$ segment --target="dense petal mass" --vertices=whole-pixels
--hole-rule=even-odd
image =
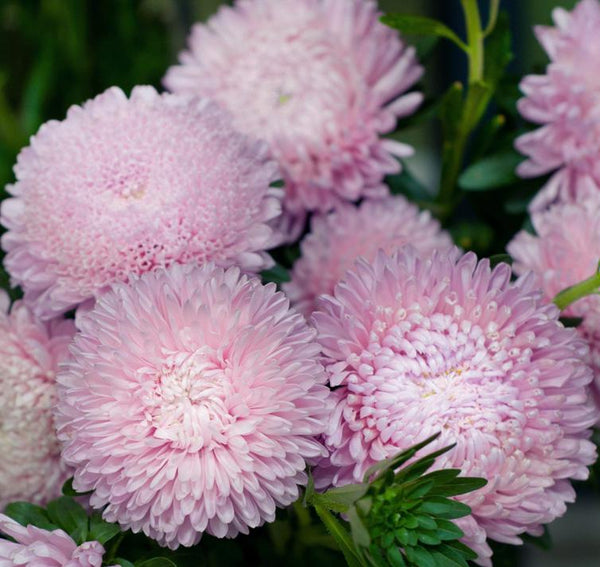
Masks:
[[[519,275],[532,270],[537,278],[537,285],[542,288],[545,298],[549,303],[562,290],[592,276],[597,271],[600,258],[600,195],[576,203],[555,205],[546,211],[533,213],[531,217],[536,235],[523,231],[517,234],[506,248],[514,260],[513,271]],[[597,407],[600,409],[600,295],[591,295],[577,301],[564,311],[565,316],[584,318],[577,328],[580,335],[588,342],[590,349],[589,362],[594,371],[595,377],[593,392]]]
[[[559,7],[552,12],[556,27],[536,27],[536,35],[551,60],[545,75],[532,75],[525,77],[521,83],[521,89],[525,97],[519,101],[518,109],[526,119],[541,125],[539,129],[519,137],[516,142],[517,148],[529,158],[518,167],[518,172],[525,177],[537,176],[558,170],[531,204],[532,210],[538,210],[557,200],[568,201],[592,194],[600,194],[600,163],[597,158],[600,151],[600,84],[597,71],[600,60],[600,37],[597,32],[600,25],[600,3],[596,0],[581,0],[571,13]]]
[[[391,252],[410,242],[421,254],[430,255],[435,250],[449,250],[453,245],[449,234],[441,230],[440,224],[426,211],[422,212],[400,195],[375,200],[366,200],[358,207],[349,204],[341,206],[332,213],[313,217],[310,232],[301,243],[301,258],[295,263],[290,282],[283,286],[293,305],[308,316],[316,309],[316,298],[322,294],[331,294],[335,286],[360,256],[372,261],[379,249]]]
[[[265,139],[281,167],[286,187],[285,209],[296,216],[306,210],[327,211],[340,202],[366,196],[384,196],[388,190],[382,182],[384,174],[399,172],[400,166],[395,158],[410,155],[413,149],[398,142],[380,139],[380,135],[394,129],[398,118],[413,113],[423,98],[419,93],[403,94],[421,77],[422,69],[417,63],[414,49],[405,46],[396,33],[379,22],[376,3],[370,0],[239,0],[233,8],[223,7],[208,23],[194,26],[189,42],[189,50],[180,55],[181,65],[170,68],[164,82],[174,92],[199,94],[213,98],[234,114],[236,124],[242,131]]]
[[[280,213],[280,190],[268,187],[277,176],[275,163],[269,160],[265,144],[250,140],[234,131],[226,114],[214,104],[185,97],[159,94],[151,87],[135,87],[129,99],[118,88],[112,88],[82,106],[72,106],[63,122],[47,122],[20,154],[15,168],[17,182],[7,190],[15,197],[2,202],[2,222],[9,230],[1,239],[6,254],[5,265],[14,283],[23,287],[26,301],[44,319],[67,310],[95,296],[110,283],[124,280],[132,273],[138,274],[175,263],[213,261],[222,266],[237,264],[247,271],[258,271],[271,263],[264,250],[277,243],[269,222]]]
[[[323,433],[331,405],[323,369],[318,361],[319,347],[314,341],[315,333],[273,285],[263,286],[258,279],[241,276],[237,267],[224,270],[209,264],[201,268],[179,266],[142,276],[130,285],[120,284],[99,299],[94,309],[78,318],[80,329],[72,348],[72,360],[59,376],[58,436],[64,444],[63,458],[75,467],[74,486],[79,491],[95,490],[89,500],[95,508],[105,507],[104,518],[136,531],[141,531],[172,548],[196,543],[204,531],[218,537],[233,537],[274,518],[276,507],[288,505],[298,498],[298,486],[306,483],[305,462],[324,456],[324,447],[314,438]]]
[[[459,467],[465,475],[486,477],[487,487],[461,498],[472,508],[472,517],[459,522],[466,534],[465,542],[478,552],[481,564],[489,564],[490,551],[485,538],[519,544],[522,532],[538,534],[542,525],[565,513],[565,504],[576,497],[568,479],[586,479],[588,467],[595,459],[595,447],[588,439],[596,414],[587,390],[593,374],[584,361],[588,349],[573,329],[565,329],[559,321],[557,308],[542,301],[531,276],[510,284],[511,267],[502,263],[492,271],[487,260],[479,262],[472,253],[461,256],[436,254],[425,260],[407,246],[393,256],[380,252],[372,264],[360,259],[333,294],[320,299],[321,310],[312,315],[325,356],[326,371],[338,402],[324,440],[331,452],[330,463],[323,471],[336,486],[360,480],[369,466],[440,431],[439,447],[456,443],[456,447],[438,460],[437,467]]]
[[[24,527],[5,515],[0,513],[0,532],[14,539],[14,542],[0,538],[0,564],[4,567],[32,566],[39,567],[101,567],[104,551],[103,545],[96,541],[88,541],[78,546],[69,535],[62,530],[47,531],[31,525]]]
[[[59,364],[67,358],[68,344],[74,333],[73,322],[65,320],[55,320],[49,323],[41,323],[22,302],[15,303],[9,314],[8,309],[9,301],[5,291],[0,291],[0,456],[0,511],[11,501],[24,500],[40,504],[59,495],[61,487],[68,475],[66,467],[60,462],[60,450],[53,425],[53,408],[56,402],[56,388],[55,379]]]

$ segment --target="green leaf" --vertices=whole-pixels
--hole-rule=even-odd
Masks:
[[[273,283],[280,284],[285,282],[289,282],[291,278],[288,271],[282,266],[278,264],[269,269],[261,272],[261,276],[264,283]]]
[[[89,538],[98,541],[102,544],[104,544],[121,532],[119,525],[117,524],[105,522],[98,513],[94,513],[90,519]]]
[[[88,529],[88,517],[83,507],[76,502],[70,497],[66,496],[62,496],[50,502],[47,506],[48,515],[52,522],[53,522],[70,535],[76,535],[79,543],[86,540]]]
[[[460,502],[441,497],[433,497],[422,503],[418,510],[422,513],[426,513],[439,518],[453,519],[463,517],[469,515],[471,511],[470,507]]]
[[[459,527],[452,522],[448,520],[437,518],[436,520],[437,528],[436,535],[442,540],[452,540],[459,539],[463,537],[464,533]]]
[[[419,567],[436,567],[436,562],[434,557],[425,548],[419,547],[407,547],[405,551],[407,558],[415,565]]]
[[[5,514],[23,526],[33,525],[40,528],[48,530],[54,530],[60,527],[52,522],[43,508],[26,502],[14,502],[7,505],[4,511]]]
[[[430,490],[434,487],[435,483],[433,480],[424,480],[424,476],[416,481],[410,485],[405,487],[404,495],[403,495],[405,499],[415,499],[420,498],[428,494]]]
[[[176,563],[166,557],[157,557],[148,559],[137,562],[134,563],[135,567],[177,567]]]
[[[369,485],[365,483],[359,484],[352,484],[330,489],[323,493],[315,493],[313,497],[314,502],[330,510],[343,513],[358,500],[364,496],[368,490]]]
[[[467,561],[459,554],[451,556],[446,555],[439,551],[439,546],[430,551],[436,562],[436,567],[468,567]]]
[[[131,562],[125,559],[121,558],[117,558],[113,560],[112,560],[116,565],[120,565],[122,567],[135,567],[135,565]]]
[[[467,47],[464,43],[451,29],[441,22],[430,18],[419,16],[400,14],[387,14],[381,17],[381,22],[388,26],[398,30],[404,34],[419,35],[430,35],[445,38],[450,40],[462,49],[466,51]]]
[[[451,549],[458,553],[462,554],[465,558],[470,560],[477,558],[477,554],[467,546],[461,542],[456,540],[454,541],[448,542],[439,546],[441,552],[443,549],[443,553],[447,554],[448,549]]]
[[[394,567],[406,567],[406,562],[400,550],[396,547],[391,547],[387,549],[387,557],[390,563]]]
[[[317,514],[340,548],[349,567],[365,567],[365,563],[358,555],[351,536],[339,521],[333,515],[329,510],[318,505],[314,506]]]
[[[487,83],[495,90],[513,56],[511,44],[512,40],[510,32],[509,21],[507,14],[503,12],[498,17],[495,27],[488,37],[485,43],[484,78]]]
[[[363,479],[365,483],[368,482],[370,477],[376,474],[381,474],[387,470],[393,471],[412,458],[418,451],[431,443],[439,437],[441,433],[436,433],[428,438],[393,457],[381,461],[371,466],[366,472]]]
[[[352,537],[356,546],[369,547],[371,543],[371,538],[367,529],[359,515],[356,506],[351,506],[347,512],[347,517],[350,524]]]
[[[485,191],[509,185],[518,180],[515,171],[518,164],[523,160],[522,156],[513,151],[506,151],[488,156],[470,165],[459,177],[458,182],[460,188],[466,191]]]

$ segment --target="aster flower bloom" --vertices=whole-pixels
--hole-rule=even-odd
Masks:
[[[98,541],[88,541],[78,546],[69,535],[60,529],[49,531],[31,525],[24,527],[4,514],[0,514],[0,532],[13,538],[15,542],[0,538],[0,563],[3,567],[22,566],[49,567],[101,567],[105,550]]]
[[[537,235],[530,234],[525,231],[519,232],[507,246],[507,250],[514,260],[513,269],[517,276],[531,270],[536,276],[536,283],[543,291],[546,300],[550,302],[560,291],[589,277],[595,273],[600,259],[600,195],[581,202],[557,205],[546,211],[533,213],[531,219]],[[578,300],[564,311],[565,316],[584,318],[577,328],[579,333],[589,344],[590,352],[588,361],[594,371],[595,380],[592,389],[597,407],[600,408],[600,295],[591,295]]]
[[[233,8],[224,7],[204,25],[195,25],[189,40],[189,49],[180,56],[181,65],[170,68],[163,82],[173,92],[198,94],[212,98],[231,111],[240,131],[266,139],[282,170],[286,191],[284,207],[291,215],[300,215],[306,210],[327,211],[342,201],[355,200],[362,196],[381,197],[389,191],[382,181],[384,175],[399,172],[400,166],[395,157],[409,156],[413,149],[396,141],[380,139],[380,135],[394,129],[397,119],[412,114],[422,100],[420,92],[401,95],[419,79],[423,69],[417,64],[414,48],[405,46],[396,33],[379,22],[376,2],[369,0],[239,0]]]
[[[380,248],[389,253],[410,242],[422,255],[429,255],[435,250],[449,250],[453,245],[450,237],[428,211],[421,211],[402,196],[391,196],[380,200],[366,200],[358,207],[347,204],[327,215],[312,216],[311,231],[301,243],[301,257],[294,265],[291,281],[283,286],[293,305],[308,317],[316,308],[316,298],[323,293],[331,294],[335,286],[359,256],[371,261]]]
[[[278,242],[268,223],[280,213],[281,190],[268,187],[277,176],[275,164],[266,157],[266,145],[250,140],[234,131],[226,114],[215,105],[202,100],[158,94],[152,87],[135,87],[129,100],[120,89],[112,88],[82,106],[72,106],[63,122],[47,122],[20,154],[15,168],[17,182],[7,190],[15,197],[2,202],[1,221],[9,230],[1,239],[6,254],[5,265],[14,283],[23,287],[26,301],[42,318],[49,318],[95,296],[113,281],[125,281],[130,273],[138,274],[174,263],[213,261],[224,266],[236,264],[249,271],[259,271],[272,263],[264,251]]]
[[[196,543],[204,531],[218,537],[233,537],[274,518],[276,507],[289,505],[299,497],[298,485],[306,484],[305,461],[323,457],[325,448],[314,438],[323,433],[331,405],[314,333],[273,284],[263,286],[258,279],[241,276],[238,268],[222,269],[209,264],[202,267],[180,266],[144,275],[129,286],[120,283],[100,298],[93,310],[81,315],[70,361],[59,376],[58,437],[64,443],[63,458],[75,468],[73,486],[79,491],[95,490],[89,501],[96,509],[105,506],[103,518],[136,532],[141,531],[171,548]]]
[[[518,173],[525,178],[544,174],[557,170],[545,187],[531,203],[531,210],[538,210],[557,200],[568,201],[600,192],[600,164],[597,157],[600,152],[600,99],[598,95],[600,84],[597,77],[597,68],[600,63],[600,38],[597,31],[600,26],[600,3],[596,0],[581,0],[571,13],[559,7],[552,12],[556,27],[535,27],[536,35],[551,60],[545,75],[533,75],[525,77],[521,83],[521,89],[525,96],[518,104],[519,111],[527,119],[543,126],[516,139],[516,147],[529,158],[519,166]]]
[[[44,323],[37,320],[22,302],[16,302],[9,313],[9,300],[5,291],[0,291],[0,455],[0,511],[10,501],[25,500],[38,504],[42,504],[60,494],[61,487],[68,475],[67,468],[60,462],[60,449],[54,429],[52,408],[56,402],[55,376],[59,365],[68,355],[68,344],[74,333],[72,321],[60,320]]]
[[[332,454],[322,473],[336,486],[360,480],[369,466],[440,431],[439,448],[456,442],[456,447],[437,461],[438,468],[459,467],[464,475],[487,478],[487,487],[460,498],[472,508],[472,516],[456,521],[465,532],[464,542],[478,552],[480,564],[489,565],[490,550],[485,537],[517,545],[520,533],[540,534],[542,525],[565,513],[565,503],[575,500],[575,493],[568,479],[586,479],[588,467],[595,459],[595,447],[588,439],[596,414],[586,388],[592,379],[591,369],[583,362],[588,349],[573,329],[565,329],[558,321],[558,308],[543,302],[531,276],[510,284],[511,267],[502,263],[492,271],[487,260],[478,261],[471,252],[456,260],[456,254],[436,254],[423,260],[409,245],[391,257],[380,251],[372,264],[361,258],[336,288],[333,297],[325,296],[313,317],[324,353],[327,373],[337,401],[324,439]]]

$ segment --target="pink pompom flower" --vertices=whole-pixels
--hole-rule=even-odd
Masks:
[[[227,115],[215,105],[204,100],[158,94],[152,87],[135,87],[129,100],[119,88],[112,88],[82,106],[71,106],[64,122],[48,121],[20,154],[15,169],[17,182],[7,190],[15,197],[2,202],[1,221],[9,230],[1,239],[6,254],[5,265],[14,283],[23,287],[26,302],[43,318],[49,318],[92,298],[114,281],[125,281],[130,274],[138,274],[175,263],[212,261],[223,266],[236,264],[248,271],[257,271],[272,264],[264,250],[277,244],[278,239],[268,223],[280,213],[281,190],[268,187],[277,176],[275,164],[268,158],[265,144],[249,140],[234,130]]]
[[[321,473],[337,486],[360,480],[369,466],[440,431],[439,447],[456,443],[456,447],[437,461],[438,468],[457,467],[467,476],[479,476],[489,480],[485,488],[460,498],[472,508],[472,516],[456,521],[466,533],[464,541],[478,553],[480,564],[489,565],[490,550],[485,537],[518,545],[521,533],[541,534],[542,525],[565,513],[565,504],[576,497],[569,479],[585,479],[596,456],[595,446],[588,439],[596,415],[587,388],[593,372],[584,362],[588,349],[573,329],[565,329],[558,320],[558,308],[543,302],[531,276],[510,283],[511,268],[503,263],[491,271],[488,260],[478,261],[471,252],[456,260],[456,254],[437,254],[423,260],[409,245],[391,257],[380,251],[372,264],[361,258],[333,294],[320,299],[321,309],[312,316],[323,348],[327,373],[337,401],[324,440],[332,455]]]
[[[172,67],[163,81],[172,92],[207,95],[234,114],[237,127],[244,132],[266,140],[281,168],[286,190],[284,207],[291,215],[300,215],[306,210],[327,211],[342,201],[355,200],[362,196],[381,197],[389,191],[382,181],[384,175],[398,172],[401,166],[395,158],[411,155],[412,147],[380,136],[393,130],[398,118],[412,114],[423,99],[420,93],[403,94],[421,77],[422,69],[417,63],[414,49],[405,45],[394,31],[380,23],[376,3],[369,0],[238,0],[233,8],[224,7],[205,24],[197,24],[192,30],[188,50],[180,55],[181,65]]]
[[[74,486],[79,492],[94,490],[89,501],[94,508],[103,508],[104,519],[146,534],[171,548],[196,544],[204,531],[217,537],[233,537],[274,518],[276,507],[289,505],[299,497],[298,486],[306,483],[305,463],[327,454],[315,437],[323,433],[331,405],[314,333],[273,284],[263,286],[258,279],[241,276],[238,268],[223,269],[207,263],[204,267],[178,266],[145,275],[128,285],[118,284],[98,300],[94,309],[81,315],[70,361],[59,376],[58,437],[64,444],[63,459],[75,468]]]
[[[521,89],[525,96],[518,104],[519,111],[527,119],[542,126],[538,129],[518,138],[515,146],[529,158],[519,166],[518,173],[525,178],[557,171],[530,205],[531,210],[539,210],[556,201],[568,201],[600,193],[600,162],[597,158],[600,152],[600,101],[598,94],[600,87],[597,70],[600,63],[600,3],[596,0],[581,0],[571,13],[559,7],[552,12],[556,27],[535,27],[536,36],[551,59],[545,75],[526,76],[521,83]]]
[[[0,532],[14,539],[14,542],[4,539],[0,539],[0,564],[4,567],[32,566],[39,567],[101,567],[105,549],[98,541],[88,541],[78,546],[69,535],[60,529],[49,531],[31,525],[24,527],[4,514],[0,514]]]
[[[550,302],[562,290],[592,276],[597,271],[600,258],[600,195],[581,202],[556,205],[544,212],[535,212],[530,216],[537,235],[523,231],[519,232],[507,246],[507,250],[514,260],[513,267],[515,274],[520,275],[530,270],[536,275],[536,285],[543,290],[546,301]],[[600,410],[600,295],[590,295],[579,300],[570,306],[563,312],[565,316],[583,318],[577,330],[590,347],[589,362],[594,371],[595,379],[592,389],[597,406]]]
[[[9,300],[4,290],[0,292],[0,511],[11,501],[22,500],[42,504],[60,494],[61,487],[68,475],[67,469],[60,461],[60,449],[54,428],[53,412],[56,401],[56,374],[58,367],[68,356],[68,345],[74,333],[73,321],[55,320],[49,323],[41,323],[22,302],[16,302],[9,313]]]
[[[391,196],[383,199],[366,200],[358,207],[349,204],[343,205],[330,214],[313,216],[311,223],[311,231],[301,243],[301,256],[294,266],[290,282],[282,286],[295,307],[308,317],[316,308],[316,299],[322,294],[332,294],[335,286],[360,256],[372,261],[380,248],[389,253],[410,242],[422,255],[430,255],[435,250],[449,250],[453,245],[450,235],[441,229],[438,221],[432,218],[428,211],[421,211],[402,196]]]

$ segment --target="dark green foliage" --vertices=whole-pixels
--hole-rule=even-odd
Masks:
[[[476,558],[476,554],[458,541],[464,534],[451,520],[469,515],[471,508],[451,498],[478,489],[487,483],[482,478],[459,477],[460,470],[450,469],[428,472],[437,458],[454,447],[447,447],[429,454],[417,460],[413,460],[417,452],[436,439],[436,435],[415,446],[373,466],[368,470],[362,483],[331,489],[321,494],[315,492],[312,483],[308,486],[305,501],[313,506],[342,551],[350,566],[439,567],[452,565],[466,567],[468,560]],[[348,529],[335,513],[343,513],[349,524]]]

